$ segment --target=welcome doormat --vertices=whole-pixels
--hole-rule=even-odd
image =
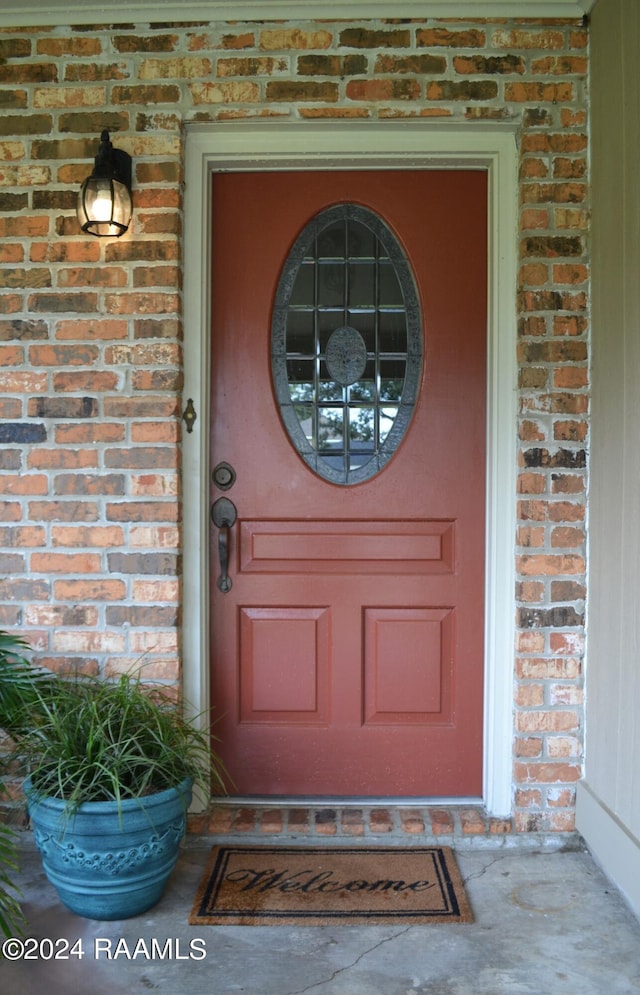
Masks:
[[[419,848],[340,847],[215,846],[189,919],[191,925],[248,925],[411,924],[472,922],[473,917],[453,853],[448,847],[431,846]]]

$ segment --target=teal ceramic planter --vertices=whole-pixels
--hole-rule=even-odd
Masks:
[[[138,799],[126,799],[119,804],[110,801],[83,803],[71,819],[66,818],[64,801],[52,798],[35,798],[31,786],[27,780],[25,790],[36,844],[40,851],[46,876],[56,889],[61,900],[72,912],[87,918],[101,920],[125,919],[143,913],[157,903],[175,866],[186,825],[186,813],[191,800],[191,781],[185,781],[177,787]]]

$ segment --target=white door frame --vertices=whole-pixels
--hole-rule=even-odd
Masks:
[[[183,433],[183,689],[192,711],[204,725],[209,703],[209,434],[210,370],[211,176],[218,171],[417,168],[482,168],[488,173],[488,307],[485,644],[483,802],[490,815],[505,816],[512,812],[513,670],[515,623],[514,581],[517,411],[516,314],[518,189],[516,140],[513,127],[464,123],[434,126],[429,122],[240,122],[186,125],[184,274],[185,366],[184,402],[191,398],[198,416],[191,434]]]

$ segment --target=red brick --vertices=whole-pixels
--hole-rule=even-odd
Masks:
[[[546,597],[546,591],[544,582],[540,581],[527,581],[523,582],[517,582],[516,587],[516,596],[519,601],[527,603],[535,603],[542,604]]]
[[[568,316],[558,315],[553,317],[553,331],[554,335],[566,335],[575,336],[583,334],[588,329],[588,322],[585,316]]]
[[[563,763],[515,763],[514,770],[516,780],[521,783],[573,783],[581,778],[581,769],[579,765]]]
[[[57,474],[54,479],[54,493],[59,496],[74,495],[119,495],[124,493],[125,487],[125,480],[123,475],[117,474],[93,474],[71,473],[69,474]]]
[[[388,833],[392,832],[394,826],[392,813],[389,809],[383,808],[378,809],[372,809],[369,813],[369,827],[372,833]]]
[[[126,595],[126,584],[120,579],[88,579],[86,580],[55,580],[54,585],[54,595],[57,600],[74,602],[91,601],[101,602],[122,600]]]
[[[26,571],[26,558],[24,554],[20,553],[4,553],[0,552],[0,573],[8,576],[25,573]]]
[[[341,31],[339,37],[339,44],[344,47],[361,48],[373,48],[377,49],[393,47],[398,48],[406,48],[410,45],[411,39],[410,31],[404,28],[399,28],[386,30],[372,29],[361,27],[347,28]]]
[[[586,598],[586,585],[571,581],[551,581],[551,600],[555,602],[564,602],[569,601],[582,600]]]
[[[570,441],[583,442],[587,439],[589,432],[589,427],[586,421],[563,420],[554,422],[554,439],[561,441]]]
[[[454,830],[453,818],[450,812],[445,809],[439,809],[431,809],[429,813],[431,822],[431,830],[434,835],[448,835],[453,834]]]
[[[108,521],[131,522],[173,522],[178,520],[178,513],[179,509],[177,505],[165,502],[152,502],[140,501],[134,502],[108,503],[106,507],[106,517]]]
[[[54,429],[55,442],[62,446],[66,446],[93,443],[114,443],[124,441],[125,427],[123,423],[90,422],[78,424],[57,424]]]
[[[481,812],[476,809],[463,809],[460,813],[460,820],[463,834],[468,835],[484,835],[486,828],[485,820]]]
[[[547,801],[550,806],[555,807],[569,807],[575,805],[575,789],[571,788],[549,788],[547,791]]]
[[[565,47],[565,39],[562,31],[554,28],[540,30],[536,28],[498,29],[492,34],[491,41],[493,47],[498,48],[533,50],[547,50],[556,51]]]
[[[586,565],[583,557],[569,554],[564,555],[558,554],[541,554],[539,555],[521,556],[517,558],[518,569],[522,574],[552,576],[560,574],[584,574]]]
[[[235,814],[233,821],[233,828],[234,832],[243,833],[249,833],[256,829],[256,814],[255,809],[247,808],[240,808]]]
[[[315,831],[320,835],[336,835],[337,831],[337,812],[333,809],[322,809],[315,812]]]
[[[589,370],[585,367],[563,367],[555,370],[553,379],[555,387],[567,389],[579,389],[588,386],[589,380]]]
[[[516,705],[523,708],[544,706],[545,692],[544,686],[540,684],[522,684],[516,690],[516,696],[515,701]]]
[[[97,467],[99,462],[97,450],[78,449],[74,450],[64,449],[53,450],[45,449],[41,450],[37,449],[28,454],[27,461],[28,469],[75,469],[91,467]]]
[[[84,370],[76,372],[54,373],[53,378],[53,385],[55,393],[72,392],[96,392],[115,391],[118,387],[118,377],[116,373],[101,371],[94,371]]]
[[[22,347],[12,346],[7,346],[5,347],[0,347],[0,366],[5,367],[22,365],[24,362],[24,350]]]
[[[63,262],[97,262],[100,258],[100,246],[91,242],[74,243],[70,242],[65,243],[61,242],[48,243],[32,242],[30,249],[29,257],[32,262],[48,262],[52,263]]]
[[[517,532],[517,545],[524,547],[540,547],[544,546],[545,540],[545,529],[542,527],[524,527],[520,526]]]
[[[529,473],[521,473],[518,477],[517,485],[518,493],[540,494],[545,492],[547,487],[547,479],[543,474]]]
[[[50,573],[82,574],[87,573],[96,574],[100,572],[102,568],[101,556],[93,554],[34,553],[31,558],[31,569],[35,572]]]
[[[489,821],[489,831],[491,835],[506,835],[512,832],[512,828],[513,828],[511,820],[507,818],[503,818],[491,817]]]
[[[525,732],[567,731],[577,729],[579,722],[576,711],[552,711],[535,711],[517,712],[516,717],[516,726],[518,730]]]
[[[234,812],[232,808],[215,805],[212,809],[209,815],[207,826],[207,831],[213,835],[220,834],[227,834],[231,831],[233,826]]]
[[[86,501],[42,501],[40,502],[29,502],[28,514],[31,519],[37,521],[97,521],[99,514],[97,503]]]
[[[159,580],[151,579],[134,580],[132,586],[132,597],[138,603],[147,603],[154,604],[160,602],[178,603],[180,592],[179,583],[177,579],[170,580],[164,579]]]
[[[404,833],[411,834],[421,834],[425,832],[425,820],[422,812],[417,809],[400,810],[401,829]]]
[[[74,526],[70,527],[62,526],[53,526],[51,530],[51,537],[53,546],[72,547],[110,547],[124,545],[124,531],[121,527],[110,526],[106,527],[100,526]]]
[[[267,835],[278,835],[282,833],[283,825],[283,813],[281,809],[270,809],[262,812],[260,818],[260,833]]]
[[[578,548],[587,540],[583,529],[563,526],[551,530],[551,546],[555,548]]]
[[[526,738],[518,737],[515,743],[515,755],[518,757],[538,758],[542,756],[543,746],[543,741],[541,736],[535,737],[531,736]]]
[[[283,27],[284,28],[266,29],[260,32],[259,45],[261,49],[273,51],[292,49],[297,50],[326,49],[331,46],[333,38],[331,31],[326,29],[310,30],[305,30],[295,27],[291,28]]]
[[[553,476],[552,485],[552,493],[557,494],[561,493],[566,494],[579,494],[585,491],[585,482],[583,476],[576,474],[558,474]]]
[[[308,808],[291,808],[288,814],[288,829],[290,833],[298,834],[299,833],[308,833],[310,829],[310,814]]]
[[[522,231],[540,229],[544,230],[549,228],[549,211],[545,208],[530,208],[522,211],[520,221]]]
[[[125,636],[121,633],[93,631],[82,629],[73,629],[54,631],[53,636],[53,649],[59,653],[71,653],[75,654],[94,653],[122,653],[125,649]]]
[[[384,79],[360,80],[352,80],[347,83],[346,94],[349,99],[367,101],[406,100],[417,100],[421,95],[422,89],[420,84],[417,80],[409,79]]]
[[[25,621],[29,626],[40,627],[45,626],[49,627],[66,626],[90,626],[94,627],[98,624],[99,616],[97,607],[86,607],[59,605],[28,605],[25,611]]]
[[[187,812],[187,826],[186,830],[188,835],[193,836],[200,836],[205,835],[208,830],[209,822],[206,812],[194,813]]]
[[[60,340],[68,339],[73,341],[123,339],[128,335],[128,326],[126,320],[98,319],[91,321],[79,319],[73,321],[63,320],[56,322],[56,338]]]
[[[523,653],[543,653],[545,650],[545,638],[544,634],[536,632],[521,632],[516,634],[516,649]]]
[[[486,41],[486,35],[484,31],[477,29],[455,31],[444,28],[434,28],[432,29],[422,29],[417,31],[417,40],[418,46],[427,47],[446,46],[454,49],[471,48],[480,48],[484,46]]]
[[[46,532],[42,526],[30,526],[10,527],[0,527],[0,546],[20,548],[33,548],[45,546],[47,541]]]
[[[345,835],[356,836],[363,836],[365,831],[365,825],[363,813],[362,809],[355,809],[347,808],[342,811],[341,825],[342,830]]]
[[[0,578],[0,600],[7,601],[20,601],[27,602],[48,600],[50,594],[50,588],[49,581],[44,579],[32,579],[14,578],[8,579]],[[33,638],[29,634],[27,641],[33,643]]]
[[[2,479],[2,491],[4,495],[43,495],[48,493],[48,482],[46,476],[39,474],[25,474],[20,476],[4,475]]]
[[[255,45],[255,37],[253,33],[248,31],[241,34],[227,34],[222,36],[221,44],[223,49],[229,49],[229,50],[250,48]]]
[[[131,477],[130,481],[131,497],[152,497],[177,496],[179,492],[179,479],[177,474],[163,473],[165,474],[137,474]]]
[[[523,500],[518,503],[518,516],[519,520],[546,521],[548,510],[548,504],[540,500]]]
[[[576,827],[576,817],[575,810],[572,811],[551,813],[549,817],[549,827],[551,831],[573,833]]]

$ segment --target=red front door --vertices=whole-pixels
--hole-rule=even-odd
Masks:
[[[212,306],[212,470],[225,463],[211,489],[212,504],[223,497],[237,508],[236,522],[211,532],[212,604],[211,685],[220,749],[240,795],[465,796],[482,794],[482,771],[485,469],[486,236],[486,177],[482,171],[223,173],[214,177]],[[395,451],[376,473],[354,483],[330,479],[297,450],[279,404],[282,389],[274,381],[272,323],[279,279],[293,244],[315,215],[333,205],[355,204],[383,220],[407,258],[418,291],[422,347],[416,405]],[[220,535],[227,539],[229,588],[221,591]],[[346,363],[351,362],[349,343],[367,341],[365,329],[347,329]]]

